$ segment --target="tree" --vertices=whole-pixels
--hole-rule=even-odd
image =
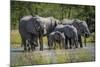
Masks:
[[[89,28],[93,31],[95,30],[94,25],[95,27],[95,7],[93,6],[77,5],[63,4],[59,4],[47,3],[33,2],[18,1],[11,1],[11,29],[17,29],[18,27],[19,22],[20,18],[26,15],[34,15],[32,16],[38,15],[43,17],[47,17],[52,16],[60,20],[65,19],[63,18],[72,19],[78,18],[76,19],[86,20],[88,25],[89,25]]]

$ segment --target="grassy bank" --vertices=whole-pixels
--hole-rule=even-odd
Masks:
[[[16,55],[16,58],[11,58],[11,65],[12,67],[22,65],[35,65],[46,64],[61,63],[70,63],[74,62],[72,63],[79,62],[85,62],[94,61],[95,59],[94,53],[89,52],[91,51],[80,49],[75,49],[77,50],[72,51],[74,50],[69,51],[65,50],[66,51],[62,50],[56,50],[52,52],[53,51],[41,51],[43,52],[39,51],[31,52],[26,52],[19,54]]]
[[[21,46],[21,38],[18,30],[12,30],[10,34],[10,40],[11,46],[15,46],[16,47]],[[47,37],[45,37],[47,36],[43,37],[43,40],[46,45],[47,43]]]

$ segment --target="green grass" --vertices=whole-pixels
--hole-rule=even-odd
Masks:
[[[10,37],[11,42],[10,40],[11,44],[21,44],[21,38],[19,33],[18,30],[12,30],[10,34],[11,38]]]

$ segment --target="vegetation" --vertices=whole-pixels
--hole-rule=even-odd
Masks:
[[[89,43],[89,41],[94,41],[95,37],[95,8],[94,6],[78,5],[62,4],[44,3],[36,2],[32,2],[16,1],[11,1],[11,44],[21,44],[21,39],[17,29],[18,29],[19,21],[22,16],[29,15],[34,15],[32,16],[39,15],[45,17],[52,16],[60,20],[64,18],[73,19],[77,18],[79,19],[86,20],[89,27],[91,33],[94,33],[91,37],[87,39]],[[43,41],[47,42],[46,36],[44,39],[46,39]]]
[[[75,51],[74,49],[75,52],[72,51],[74,50],[62,50],[48,51],[44,51],[40,52],[42,51],[29,52],[25,52],[18,54],[16,54],[16,58],[11,58],[11,65],[12,67],[16,66],[25,65],[36,65],[45,64],[60,63],[64,63],[79,62],[94,61],[95,59],[95,58],[94,54],[93,54],[86,49],[85,50],[81,49],[76,49]],[[52,55],[50,54],[54,54],[54,56]]]
[[[18,27],[20,18],[26,15],[31,15],[33,16],[38,15],[44,17],[52,16],[60,20],[62,20],[64,18],[71,19],[75,19],[75,18],[79,19],[84,20],[86,21],[89,27],[91,33],[92,33],[90,37],[88,39],[87,37],[87,42],[95,42],[95,6],[78,5],[63,4],[43,3],[37,2],[15,1],[11,0],[11,36],[10,34],[11,38],[11,47],[17,48],[21,46],[21,39],[20,35],[18,31]],[[62,50],[56,49],[56,50],[52,52],[53,51],[43,50],[45,51],[40,51],[36,50],[38,51],[28,52],[18,52],[12,53],[11,51],[11,67],[16,67],[20,65],[31,65],[44,64],[48,64],[53,63],[54,59],[55,61],[55,63],[65,63],[85,61],[93,61],[95,60],[95,56],[94,51],[93,53],[90,47],[89,49],[87,48],[83,49],[79,48],[78,49]],[[47,37],[42,37],[44,38],[43,40],[46,45],[47,43]],[[50,54],[54,53],[55,55],[53,56]],[[84,42],[83,38],[82,39]]]
[[[11,1],[11,29],[18,29],[19,21],[22,16],[29,15],[33,15],[33,16],[37,15],[45,17],[52,16],[60,20],[64,18],[70,19],[74,19],[76,18],[84,20],[86,20],[88,25],[89,25],[89,28],[91,32],[95,32],[95,6],[78,5],[63,4],[45,3],[35,2],[31,2],[17,1]]]

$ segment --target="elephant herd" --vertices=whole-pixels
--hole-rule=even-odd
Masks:
[[[50,49],[55,48],[59,43],[60,48],[68,49],[69,48],[76,48],[80,47],[78,46],[83,47],[82,40],[81,36],[84,36],[85,38],[90,36],[90,32],[88,28],[88,26],[85,21],[84,21],[77,19],[64,19],[60,21],[59,20],[54,18],[55,17],[41,17],[37,15],[36,16],[26,15],[28,16],[24,16],[20,19],[19,26],[19,32],[22,40],[22,44],[24,47],[24,51],[28,51],[33,50],[31,51],[36,50],[34,49],[38,46],[40,46],[40,49],[42,52],[43,48],[43,36],[47,36],[49,50]]]

